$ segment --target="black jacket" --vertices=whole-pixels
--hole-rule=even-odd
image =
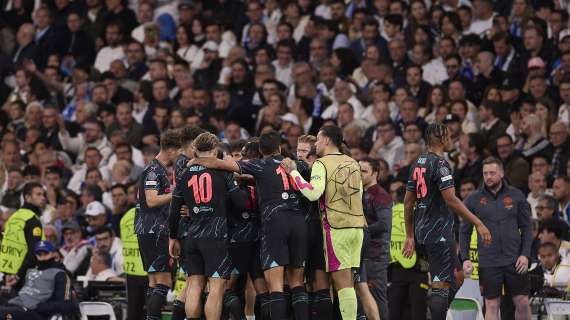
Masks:
[[[490,231],[492,238],[492,244],[487,247],[482,244],[478,235],[479,267],[493,267],[514,265],[519,256],[526,256],[530,262],[531,254],[531,245],[533,240],[530,207],[525,196],[522,192],[503,181],[502,186],[496,195],[483,186],[472,193],[465,201],[466,207],[478,217]],[[472,224],[464,220],[461,224],[460,239],[460,254],[462,259],[468,259],[470,239],[473,228]]]

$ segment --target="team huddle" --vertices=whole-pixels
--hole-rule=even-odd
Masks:
[[[309,145],[307,153],[298,161],[283,157],[280,150],[281,136],[276,132],[268,132],[247,142],[238,159],[229,156],[221,157],[220,141],[215,135],[193,128],[165,132],[161,138],[161,151],[145,169],[139,180],[139,196],[135,224],[143,265],[149,276],[149,293],[146,306],[148,319],[159,319],[171,285],[172,257],[188,277],[174,304],[173,318],[187,319],[220,319],[223,312],[237,319],[246,319],[243,304],[244,279],[251,278],[256,294],[254,311],[257,319],[286,319],[291,315],[298,319],[332,319],[333,310],[329,282],[334,285],[342,319],[356,319],[357,303],[352,270],[359,267],[365,222],[362,206],[362,184],[359,163],[340,152],[343,132],[337,127],[324,127]],[[167,167],[174,164],[174,186],[168,179]],[[307,288],[311,291],[311,308]]]
[[[148,320],[161,319],[161,310],[172,283],[173,258],[188,279],[174,302],[173,319],[219,319],[223,316],[246,320],[244,291],[246,279],[250,278],[256,293],[254,310],[256,319],[334,319],[353,320],[357,318],[358,300],[367,319],[379,319],[383,312],[371,295],[362,263],[361,251],[369,246],[371,228],[367,227],[363,197],[368,167],[363,166],[342,152],[343,137],[340,127],[324,126],[316,137],[302,136],[299,141],[297,160],[282,157],[280,148],[281,136],[276,132],[267,132],[247,142],[238,155],[222,155],[220,140],[214,135],[195,128],[165,132],[161,138],[161,151],[145,169],[139,180],[139,202],[135,219],[135,227],[143,264],[149,278],[149,289],[146,306]],[[451,170],[442,155],[451,142],[446,126],[434,123],[426,131],[429,152],[420,156],[412,167],[404,201],[406,237],[402,254],[409,259],[417,250],[430,264],[432,293],[430,304],[432,319],[445,319],[449,302],[455,290],[453,272],[453,219],[449,207],[475,226],[485,244],[490,242],[490,231],[455,197]],[[167,167],[174,164],[173,187],[168,178]]]

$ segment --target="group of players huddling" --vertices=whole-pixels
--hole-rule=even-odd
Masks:
[[[250,140],[243,148],[239,160],[227,155],[221,157],[220,142],[215,135],[193,128],[165,132],[161,138],[161,151],[145,169],[139,180],[139,196],[135,224],[143,264],[149,276],[149,288],[146,305],[148,320],[158,320],[172,282],[173,258],[187,275],[186,285],[174,302],[173,319],[221,319],[223,313],[240,320],[244,318],[244,279],[251,278],[256,293],[254,310],[256,319],[334,319],[331,286],[339,317],[345,320],[357,319],[357,296],[354,284],[360,263],[366,225],[362,203],[363,187],[359,163],[341,152],[343,141],[341,128],[325,125],[314,140],[308,139],[303,152],[298,152],[298,160],[283,158],[280,148],[281,136],[276,132],[268,132]],[[443,151],[450,140],[445,125],[431,125],[426,132],[429,153],[422,155],[413,165],[406,195],[406,239],[404,255],[411,255],[415,248],[414,237],[431,263],[431,275],[437,275],[440,282],[431,284],[436,296],[429,300],[433,319],[440,319],[445,313],[453,284],[451,234],[453,219],[447,205],[474,224],[484,240],[490,242],[490,235],[482,223],[457,200],[452,192],[453,180],[446,176],[452,174],[443,158]],[[358,291],[367,319],[379,319],[378,308],[364,284]],[[173,164],[175,185],[171,188],[166,167]]]

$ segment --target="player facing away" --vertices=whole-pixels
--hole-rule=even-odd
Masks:
[[[192,165],[177,178],[176,186],[172,198],[169,222],[170,231],[169,250],[171,256],[177,258],[181,255],[180,248],[178,227],[182,205],[186,205],[190,212],[190,221],[188,233],[188,243],[186,249],[188,273],[190,279],[185,304],[187,318],[192,319],[200,319],[201,313],[201,297],[207,281],[209,292],[204,309],[205,317],[209,319],[220,319],[222,311],[222,305],[226,282],[230,277],[233,268],[228,249],[228,236],[227,217],[228,203],[230,199],[234,207],[244,210],[246,205],[246,195],[240,189],[232,174],[228,172],[211,169],[198,165]],[[193,142],[195,152],[198,157],[211,158],[216,158],[219,141],[217,137],[210,133],[202,133]]]
[[[168,218],[169,204],[171,200],[171,188],[166,168],[171,165],[177,156],[180,145],[180,139],[177,132],[170,130],[161,135],[160,144],[160,153],[147,166],[142,173],[138,182],[138,197],[139,201],[136,208],[135,223],[135,232],[137,236],[143,264],[149,278],[149,290],[146,304],[147,320],[161,320],[161,308],[166,302],[166,296],[172,282],[171,275],[172,271],[168,249]]]
[[[355,320],[357,315],[357,297],[354,289],[353,270],[360,267],[361,251],[363,240],[363,229],[366,223],[363,212],[362,201],[363,190],[362,177],[359,164],[353,159],[341,153],[340,150],[343,138],[341,128],[334,126],[324,126],[317,135],[316,148],[317,154],[320,158],[313,163],[310,182],[306,181],[297,170],[296,163],[290,159],[283,160],[283,165],[295,180],[295,182],[304,196],[311,201],[320,200],[321,217],[322,221],[326,267],[326,271],[330,273],[334,286],[337,290],[342,320]]]
[[[261,213],[261,263],[270,294],[270,311],[272,320],[287,320],[287,303],[285,295],[283,282],[285,270],[292,295],[292,303],[295,319],[300,320],[308,320],[308,299],[304,284],[304,268],[307,252],[307,226],[305,220],[305,213],[300,204],[301,195],[292,179],[285,171],[281,164],[283,159],[280,148],[281,138],[280,134],[273,131],[261,135],[259,140],[260,150],[263,158],[246,161],[221,160],[204,158],[194,159],[189,163],[202,165],[206,167],[220,169],[252,175],[255,179]],[[303,162],[297,162],[301,171],[308,173],[308,166]]]
[[[404,209],[406,236],[403,253],[406,258],[411,258],[415,249],[420,254],[425,255],[429,263],[432,285],[431,297],[429,304],[432,320],[445,320],[449,303],[453,299],[455,282],[454,275],[455,256],[453,224],[454,220],[449,208],[461,217],[474,225],[481,236],[485,245],[489,245],[491,241],[491,235],[489,231],[479,219],[465,207],[455,194],[452,172],[448,163],[443,157],[445,151],[451,149],[452,143],[450,134],[446,126],[438,123],[428,125],[425,134],[428,152],[421,155],[411,167],[404,202]]]

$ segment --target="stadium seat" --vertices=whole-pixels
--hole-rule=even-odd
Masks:
[[[117,320],[112,306],[111,304],[104,302],[82,302],[79,304],[81,315],[81,320],[89,320],[89,316],[108,316],[108,320]]]
[[[479,302],[475,299],[470,298],[456,297],[450,305],[447,316],[447,320],[483,320],[484,316]]]
[[[563,316],[570,316],[570,301],[561,300],[557,299],[545,299],[544,304],[548,315],[547,320],[554,320],[567,318]]]

